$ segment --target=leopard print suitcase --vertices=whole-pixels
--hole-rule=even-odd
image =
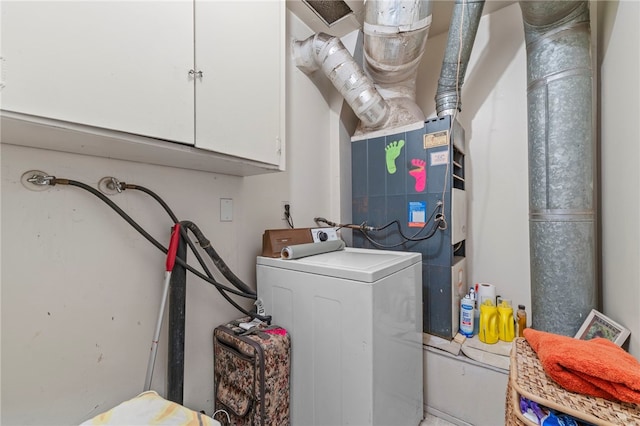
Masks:
[[[238,326],[242,323],[248,322],[251,318],[244,318],[216,327],[213,334],[214,346],[214,360],[215,418],[225,426],[229,425],[227,413],[233,426],[285,426],[290,424],[289,396],[290,388],[290,355],[291,341],[288,332],[281,327],[262,324],[248,331]]]

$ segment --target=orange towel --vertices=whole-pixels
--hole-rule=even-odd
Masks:
[[[581,340],[528,328],[524,330],[524,336],[537,355],[546,373],[561,386],[566,389],[575,392],[608,399],[640,404],[640,363],[634,357],[612,342],[603,338],[597,338],[590,340]]]

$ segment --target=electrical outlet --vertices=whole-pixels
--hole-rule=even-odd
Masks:
[[[281,220],[286,221],[288,220],[287,215],[286,217],[286,212],[289,211],[290,207],[290,203],[287,201],[281,201]]]
[[[311,231],[312,237],[314,242],[318,242],[338,240],[339,239],[336,228],[328,227],[321,228],[312,228]]]

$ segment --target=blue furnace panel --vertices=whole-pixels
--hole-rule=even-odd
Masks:
[[[353,231],[353,245],[357,247],[418,252],[422,254],[423,280],[423,331],[450,339],[458,331],[457,324],[452,324],[452,296],[451,269],[455,256],[464,256],[464,242],[453,247],[451,239],[451,227],[434,229],[434,216],[439,213],[443,215],[447,223],[451,224],[451,188],[464,189],[464,162],[463,153],[455,152],[454,143],[455,137],[464,140],[464,131],[457,121],[451,122],[451,116],[426,121],[423,127],[416,130],[352,142],[352,163],[353,223],[380,227],[394,221],[399,223],[369,234],[377,244],[372,244],[361,232]],[[413,240],[405,243],[400,232]]]

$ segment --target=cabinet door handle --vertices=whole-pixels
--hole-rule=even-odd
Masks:
[[[190,69],[188,73],[190,77],[194,78],[197,77],[201,78],[203,77],[203,73],[201,70],[197,71],[193,70],[195,69]]]

